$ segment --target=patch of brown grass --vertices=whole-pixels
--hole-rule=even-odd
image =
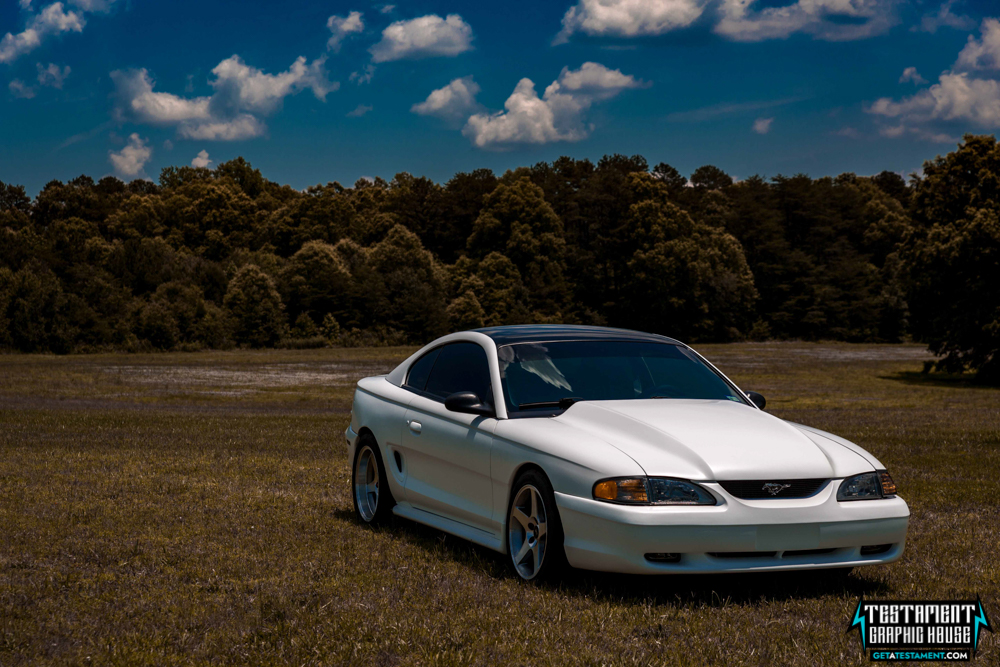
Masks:
[[[925,355],[919,347],[794,344],[744,344],[698,348],[744,387],[764,393],[774,414],[838,433],[872,450],[891,470],[913,512],[907,553],[897,565],[863,569],[840,581],[820,573],[669,578],[647,578],[572,572],[558,585],[526,586],[509,574],[502,556],[402,520],[376,531],[353,520],[343,437],[354,379],[387,370],[413,350],[398,348],[70,357],[0,356],[0,664],[483,664],[863,664],[858,636],[843,633],[858,598],[982,598],[989,612],[1000,615],[1000,390],[927,380],[917,374]],[[986,634],[977,661],[996,665],[1000,655],[996,636]]]

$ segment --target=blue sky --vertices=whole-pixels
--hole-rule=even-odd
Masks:
[[[924,160],[949,151],[964,132],[993,133],[1000,124],[1000,9],[996,2],[889,0],[578,0],[490,3],[444,2],[261,2],[254,0],[62,0],[0,0],[0,138],[0,181],[25,185],[33,195],[50,179],[66,180],[81,174],[156,179],[162,167],[195,163],[211,165],[242,155],[272,179],[300,188],[336,180],[348,185],[363,176],[389,177],[402,170],[444,181],[456,172],[486,167],[499,171],[565,155],[595,159],[606,153],[642,154],[653,164],[665,160],[686,174],[712,163],[737,176],[807,173],[811,175],[916,171]]]

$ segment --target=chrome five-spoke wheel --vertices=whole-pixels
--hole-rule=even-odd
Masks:
[[[508,548],[516,570],[522,578],[529,580],[537,576],[544,563],[548,538],[546,509],[545,504],[538,489],[534,485],[526,484],[519,489],[512,503],[508,523]]]
[[[366,522],[370,522],[375,518],[378,511],[380,477],[378,460],[370,445],[365,445],[357,457],[354,474],[354,490],[356,506],[361,518]]]

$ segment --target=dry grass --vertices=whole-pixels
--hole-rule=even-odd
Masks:
[[[363,528],[352,517],[343,436],[354,378],[391,368],[408,349],[334,350],[77,357],[0,356],[0,664],[421,664],[863,664],[858,636],[844,632],[857,598],[971,598],[980,593],[989,612],[1000,618],[1000,391],[918,374],[924,354],[920,347],[789,344],[748,344],[699,348],[740,384],[765,393],[775,414],[842,434],[863,444],[889,466],[912,510],[910,542],[901,563],[858,571],[841,581],[818,574],[658,578],[572,573],[558,586],[524,586],[507,571],[503,557],[402,520],[378,532]],[[980,646],[980,664],[1000,663],[1000,641],[988,633]]]

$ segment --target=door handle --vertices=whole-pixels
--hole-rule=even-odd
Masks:
[[[422,426],[420,422],[413,420],[409,420],[408,424],[411,431],[416,434],[420,434],[421,432]]]

